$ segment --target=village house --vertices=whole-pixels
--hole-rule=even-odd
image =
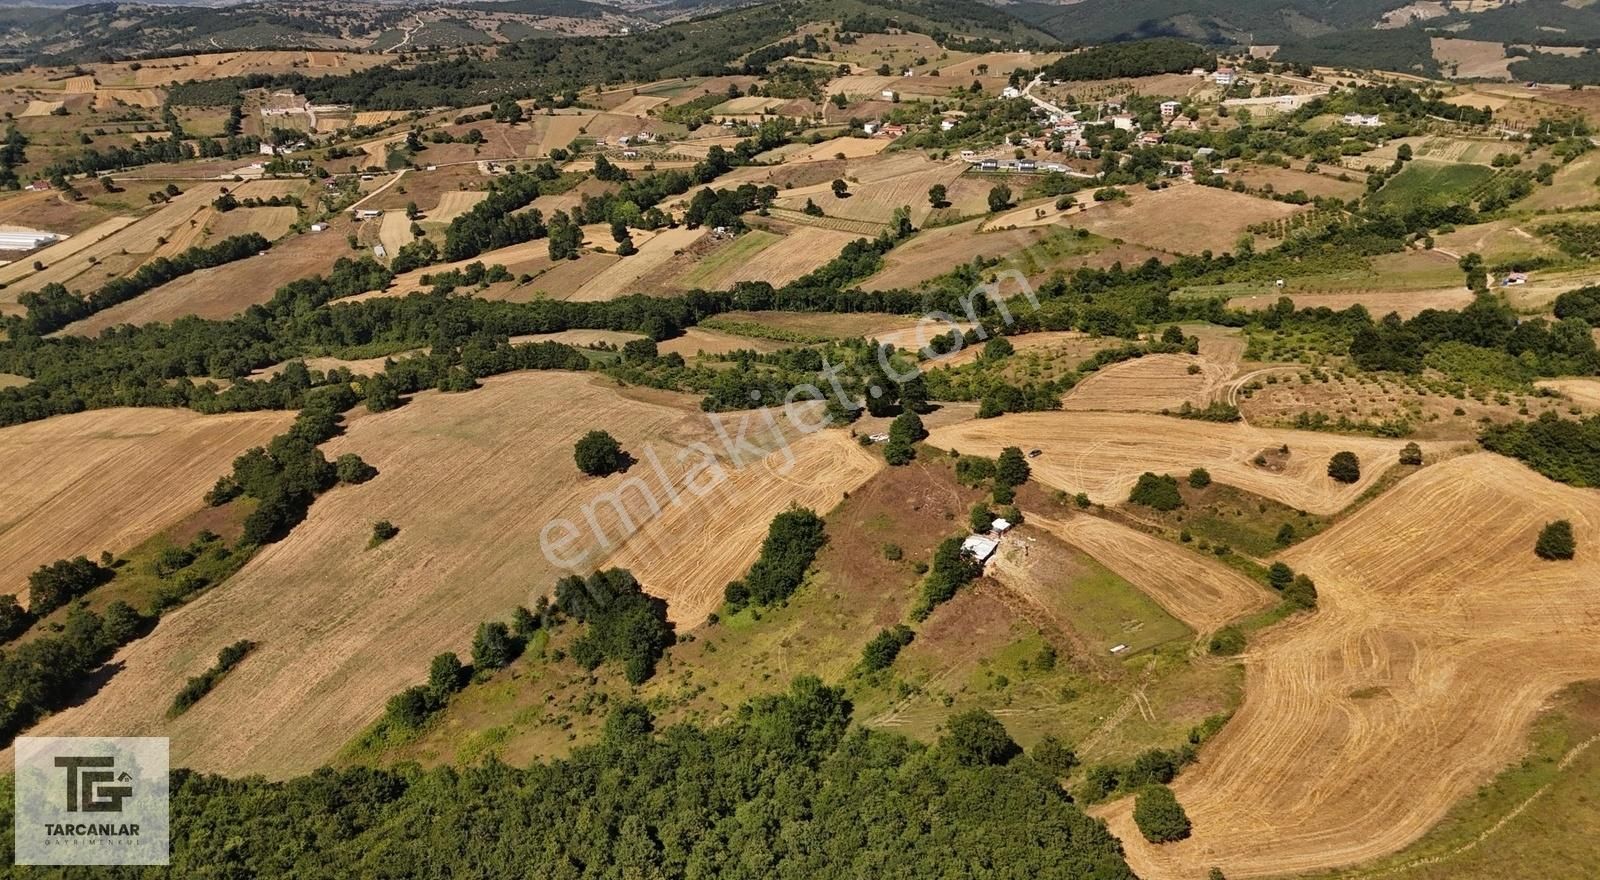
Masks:
[[[1233,68],[1229,67],[1219,67],[1214,76],[1214,81],[1217,85],[1225,87],[1230,87],[1236,83],[1236,74]]]

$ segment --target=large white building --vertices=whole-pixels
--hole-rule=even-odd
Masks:
[[[35,231],[0,231],[0,250],[28,251],[59,241],[63,236],[54,233]]]

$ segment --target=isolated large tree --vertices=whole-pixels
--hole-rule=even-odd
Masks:
[[[1170,788],[1163,785],[1150,785],[1140,790],[1135,798],[1134,819],[1142,835],[1151,843],[1163,843],[1185,839],[1190,836],[1191,822]]]
[[[1568,520],[1558,520],[1547,524],[1541,531],[1536,542],[1535,552],[1542,560],[1569,560],[1575,556],[1575,540],[1571,524]]]
[[[1360,480],[1360,469],[1359,460],[1353,452],[1347,451],[1341,451],[1332,456],[1328,465],[1327,472],[1328,476],[1342,483],[1353,484]]]
[[[574,451],[575,461],[579,469],[587,475],[601,477],[620,471],[625,467],[626,457],[616,439],[603,430],[594,430],[589,432],[575,444]]]
[[[1010,206],[1012,199],[1012,192],[1009,187],[1004,184],[999,184],[992,188],[988,195],[988,207],[991,212],[998,212]]]
[[[1032,472],[1021,449],[1013,446],[1004,448],[996,461],[996,483],[1014,488],[1026,482]]]

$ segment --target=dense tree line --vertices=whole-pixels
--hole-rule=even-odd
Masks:
[[[612,711],[599,742],[575,749],[570,756],[518,770],[493,760],[468,769],[329,769],[281,782],[173,772],[171,874],[317,878],[511,875],[583,880],[637,875],[664,878],[761,876],[822,877],[847,869],[886,880],[957,880],[981,866],[1004,866],[1003,875],[1050,880],[1132,880],[1114,837],[1072,803],[1048,771],[1018,749],[994,718],[978,712],[929,748],[894,734],[851,725],[852,708],[842,691],[802,677],[786,693],[753,699],[719,727],[680,724],[658,731],[649,710],[631,701]],[[31,868],[39,878],[146,876],[148,868]],[[12,810],[10,794],[0,787],[0,809]],[[0,856],[10,860],[11,837],[5,837]]]
[[[555,605],[560,612],[586,625],[588,629],[571,644],[571,657],[582,667],[593,670],[608,660],[621,663],[626,680],[635,685],[641,684],[651,677],[660,658],[675,641],[674,628],[668,620],[665,601],[645,593],[631,573],[620,568],[594,572],[586,579],[573,575],[560,579],[555,588]]]
[[[547,231],[539,211],[513,213],[529,204],[542,193],[540,175],[518,172],[492,181],[489,194],[471,209],[454,219],[446,229],[443,257],[447,262],[468,259],[484,252],[543,237]]]
[[[87,676],[108,659],[117,648],[141,634],[148,622],[123,601],[110,603],[102,616],[81,606],[70,609],[60,632],[45,633],[0,653],[0,744],[9,745],[13,738],[48,713],[62,708],[77,696]]]
[[[1433,54],[1429,35],[1417,28],[1375,29],[1366,27],[1346,31],[1328,33],[1283,44],[1274,56],[1275,60],[1315,66],[1384,70],[1435,75],[1440,71]]]
[[[80,556],[44,565],[29,575],[28,582],[29,605],[27,613],[35,618],[45,616],[111,579],[115,572]]]
[[[800,586],[808,569],[826,541],[824,522],[814,511],[800,507],[792,507],[773,518],[758,557],[742,580],[730,582],[724,592],[726,602],[736,610],[747,604],[770,605],[783,602]]]
[[[1521,460],[1549,478],[1575,486],[1591,488],[1600,487],[1600,417],[1571,420],[1563,419],[1548,411],[1531,421],[1522,421],[1488,427],[1479,439],[1486,449]]]
[[[1215,70],[1217,63],[1215,51],[1183,40],[1159,38],[1096,46],[1066,55],[1046,68],[1044,74],[1047,79],[1070,81],[1095,80],[1148,76],[1166,73],[1186,73],[1196,68]]]
[[[78,174],[95,174],[152,164],[179,162],[196,158],[237,158],[257,154],[261,142],[254,136],[230,136],[220,142],[210,138],[202,138],[192,144],[176,136],[165,138],[152,138],[125,145],[113,145],[102,150],[88,149],[74,156],[59,158],[44,170],[44,176],[56,180]]]
[[[220,650],[215,663],[201,674],[190,678],[175,696],[167,714],[169,718],[182,714],[207,694],[252,651],[258,646],[250,640],[240,640]]]
[[[145,263],[132,273],[113,279],[97,290],[82,296],[69,292],[63,284],[51,283],[37,291],[23,294],[17,299],[27,310],[27,331],[43,335],[138,296],[182,276],[259,254],[270,247],[270,241],[254,232],[230,237],[212,246],[195,246],[173,257],[158,257]]]
[[[1552,324],[1540,318],[1519,321],[1509,305],[1486,291],[1461,311],[1426,310],[1407,321],[1391,315],[1378,322],[1363,320],[1364,314],[1349,316],[1355,325],[1348,352],[1354,362],[1363,369],[1420,374],[1427,351],[1448,343],[1458,343],[1480,349],[1501,352],[1520,359],[1538,375],[1593,374],[1600,371],[1600,359],[1588,321],[1573,316]]]
[[[0,189],[13,190],[20,188],[21,182],[16,169],[26,162],[25,150],[28,144],[28,138],[13,125],[8,127],[4,141],[0,143]]]
[[[982,565],[970,556],[962,547],[963,540],[962,536],[952,536],[943,540],[936,548],[928,571],[923,580],[920,596],[911,613],[914,619],[923,620],[939,605],[954,597],[959,588],[977,578],[982,573]]]

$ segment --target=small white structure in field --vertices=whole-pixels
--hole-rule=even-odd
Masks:
[[[889,437],[888,433],[876,433],[869,435],[868,439],[874,443],[884,443],[888,441]]]
[[[380,209],[358,209],[355,213],[356,218],[360,220],[373,219],[380,218],[384,212]]]
[[[998,536],[1002,536],[1008,532],[1013,526],[1011,522],[1003,518],[996,518],[991,524],[991,531]]]
[[[895,95],[895,91],[886,89],[881,91],[881,98],[888,100],[893,100]]]
[[[1119,644],[1110,648],[1110,653],[1115,654],[1119,654],[1128,650],[1129,646],[1126,644]]]
[[[315,223],[310,226],[310,231],[314,233],[319,233],[326,230],[327,225],[322,223]]]
[[[980,535],[970,535],[963,541],[962,550],[970,555],[981,564],[986,562],[996,551],[1000,542],[996,539]]]
[[[1528,280],[1527,274],[1522,272],[1510,272],[1502,282],[1502,286],[1513,286],[1526,284]]]
[[[1011,86],[1007,86],[1001,91],[1001,98],[1012,99],[1021,97],[1021,91],[1015,87]]]
[[[382,244],[377,244],[373,246],[374,257],[383,258],[387,256],[386,250]]]

